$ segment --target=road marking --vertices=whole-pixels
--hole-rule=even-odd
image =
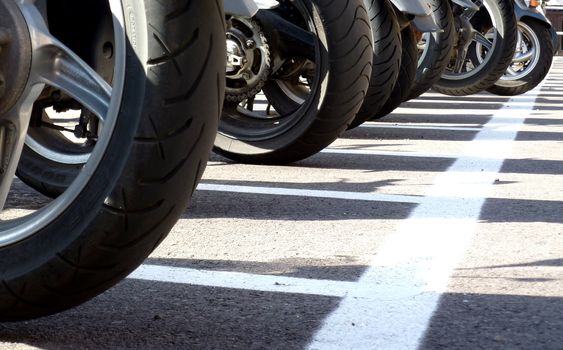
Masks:
[[[202,183],[196,188],[201,191],[208,191],[234,193],[255,194],[284,196],[307,197],[352,200],[379,202],[385,202],[406,203],[419,204],[424,199],[419,196],[366,193],[338,191],[316,190],[297,189],[291,188],[271,187],[245,186],[222,184],[216,184]]]
[[[482,129],[478,127],[458,127],[448,126],[426,125],[412,125],[404,124],[382,123],[365,123],[358,127],[361,128],[365,128],[388,129],[394,129],[417,130],[422,130],[445,131],[459,131],[478,132]]]
[[[421,130],[444,131],[459,131],[478,132],[483,129],[480,127],[452,127],[448,126],[426,125],[422,125],[416,124],[412,125],[404,124],[380,123],[376,124],[371,124],[365,123],[358,128],[392,129],[400,129]],[[494,129],[497,131],[514,131],[514,124],[504,122],[502,123],[489,123],[488,126],[489,129]]]
[[[352,294],[343,299],[340,305],[324,322],[309,345],[310,349],[414,349],[419,346],[442,294],[446,291],[449,277],[463,255],[474,233],[481,209],[492,188],[496,177],[502,166],[504,159],[509,157],[514,140],[534,104],[525,109],[519,106],[513,107],[510,101],[492,116],[490,124],[511,122],[513,131],[499,132],[487,124],[474,140],[469,143],[465,155],[482,154],[492,155],[497,160],[488,160],[481,163],[462,157],[453,164],[448,171],[439,175],[429,191],[427,200],[415,209],[408,219],[403,222],[397,232],[386,241],[358,283],[358,288],[363,290],[365,286],[378,286],[372,289],[372,297],[379,296],[380,301],[375,303],[370,299],[358,298]],[[439,198],[445,195],[456,198],[445,203]],[[537,97],[538,88],[531,94]]]
[[[409,101],[406,103],[410,103],[417,104],[415,103],[428,104],[455,105],[463,104],[474,104],[503,105],[509,103],[512,105],[524,105],[536,102],[535,101],[535,98],[530,98],[529,95],[525,95],[518,97],[517,95],[508,101],[485,100],[478,98],[473,99],[469,100],[459,100],[453,99],[449,100],[445,99],[425,99],[423,98]],[[405,105],[409,108],[415,108],[411,106]],[[451,107],[455,110],[455,106]]]
[[[332,147],[319,152],[325,154],[331,154],[354,155],[379,156],[408,157],[411,158],[432,158],[453,159],[457,159],[458,156],[446,154],[425,153],[413,152],[390,151],[386,151],[363,149],[353,149],[333,148]]]
[[[349,291],[355,289],[357,282],[325,280],[320,280],[288,277],[284,276],[262,275],[225,271],[214,271],[175,267],[152,265],[142,265],[127,277],[133,279],[203,286],[269,292],[314,295],[342,298],[346,296]]]
[[[428,153],[412,152],[390,151],[386,151],[363,149],[328,148],[320,152],[326,154],[356,155],[369,156],[380,156],[416,158],[431,158],[453,160],[457,160],[461,158],[460,156],[451,154]],[[480,163],[491,160],[498,160],[500,159],[491,153],[484,154],[479,149],[480,154],[477,153],[473,154],[467,154],[462,157],[467,161],[478,162]]]

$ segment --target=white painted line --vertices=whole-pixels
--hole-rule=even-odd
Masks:
[[[412,152],[388,151],[384,151],[364,149],[354,149],[328,148],[320,152],[326,154],[356,155],[371,156],[380,156],[418,158],[430,158],[454,160],[462,158],[469,162],[477,162],[481,163],[490,160],[499,160],[493,153],[482,153],[484,152],[459,156],[451,154],[428,153]]]
[[[425,130],[448,131],[465,131],[478,132],[482,130],[482,127],[464,127],[446,126],[442,126],[435,124],[426,125],[414,124],[411,125],[407,124],[379,123],[366,123],[360,126],[361,129],[362,127],[369,128],[394,129],[402,129]],[[486,126],[490,129],[494,129],[497,131],[514,131],[514,124],[506,121],[507,118],[503,118],[503,123],[495,123],[489,122]],[[499,111],[499,119],[501,111]]]
[[[532,110],[533,104],[526,109],[512,107],[509,102],[506,107],[496,113],[491,120],[491,124],[500,123],[499,118],[505,119],[505,115],[510,114],[513,131],[499,132],[486,126],[469,144],[463,155],[488,154],[498,159],[476,163],[463,157],[454,163],[448,171],[438,176],[428,193],[428,199],[415,209],[409,218],[403,222],[397,232],[388,239],[374,258],[370,267],[359,280],[357,288],[361,290],[374,286],[370,298],[357,297],[351,292],[325,321],[310,344],[308,349],[418,349],[442,293],[446,291],[449,277],[463,255],[474,233],[481,209],[492,188],[496,177],[501,168],[504,159],[509,157],[518,130]],[[445,195],[455,198],[446,202],[440,199]],[[538,88],[530,94],[537,97]]]
[[[257,275],[237,272],[201,270],[186,268],[151,265],[142,265],[127,277],[133,279],[202,286],[235,289],[282,293],[314,295],[344,298],[348,292],[356,287],[356,282],[306,279],[281,276],[263,275]]]
[[[454,155],[446,154],[424,153],[414,152],[381,151],[376,150],[360,149],[347,149],[331,148],[327,148],[319,153],[330,154],[353,155],[380,156],[404,157],[417,158],[432,158],[453,159],[457,159],[458,157]]]
[[[459,127],[441,126],[411,125],[401,124],[383,123],[375,124],[369,123],[365,123],[359,127],[362,128],[366,128],[389,129],[395,129],[418,130],[422,130],[445,131],[458,131],[479,132],[482,128],[470,127]]]
[[[475,98],[471,100],[443,99],[426,99],[422,98],[409,101],[409,102],[429,104],[445,105],[447,106],[441,106],[441,108],[445,108],[456,109],[454,105],[464,104],[473,104],[480,105],[478,104],[497,105],[504,105],[508,103],[515,106],[524,106],[535,103],[535,98],[530,98],[527,94],[522,96],[515,96],[508,102],[499,101],[482,99],[481,96]],[[495,111],[493,108],[489,111]],[[446,105],[453,105],[450,107]],[[407,107],[410,108],[415,108],[413,107]]]
[[[268,195],[287,196],[336,199],[354,200],[378,202],[412,203],[416,204],[420,203],[424,198],[417,196],[397,195],[370,193],[347,192],[341,191],[312,190],[272,187],[244,186],[221,184],[212,184],[202,183],[196,188],[201,191],[208,191],[234,193],[257,194]]]
[[[473,116],[488,117],[495,113],[497,110],[469,109],[456,109],[450,108],[434,109],[410,108],[403,105],[403,106],[396,109],[389,116],[398,115],[411,115],[420,117],[421,115],[432,116],[446,116],[451,117],[454,111],[456,116]]]

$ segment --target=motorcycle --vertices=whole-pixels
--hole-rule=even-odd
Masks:
[[[434,90],[448,95],[457,96],[471,95],[490,88],[505,73],[513,58],[514,49],[517,41],[517,23],[512,0],[473,0],[465,5],[454,3],[452,7],[455,20],[456,35],[453,53],[445,70],[440,79],[434,86]]]
[[[183,212],[202,173],[215,136],[224,92],[224,18],[222,5],[214,1],[193,1],[188,8],[180,1],[117,0],[101,1],[0,0],[0,200],[3,208],[0,228],[0,321],[13,321],[34,318],[62,311],[84,302],[114,285],[137,267],[164,238]],[[44,199],[23,211],[11,207],[10,193],[17,168],[21,178],[31,174],[36,185],[47,192],[64,183],[65,189],[53,200]]]
[[[382,118],[394,111],[401,103],[407,99],[412,89],[415,82],[417,67],[417,42],[415,30],[421,33],[426,32],[442,32],[441,25],[434,14],[431,4],[427,0],[419,1],[406,1],[392,0],[400,26],[401,32],[402,51],[401,58],[400,73],[390,96],[378,110],[374,110],[369,120],[373,120]]]
[[[491,87],[487,91],[498,95],[507,96],[512,96],[522,94],[531,90],[540,84],[545,78],[549,72],[558,43],[558,39],[557,34],[551,23],[547,17],[541,3],[533,5],[528,1],[522,0],[515,0],[515,11],[518,22],[518,38],[515,52],[512,62],[503,76]]]
[[[214,148],[216,153],[238,162],[266,164],[285,164],[306,158],[320,151],[332,143],[349,125],[361,106],[372,74],[373,52],[373,39],[368,13],[363,0],[337,1],[303,0],[264,0],[255,2],[257,8],[243,16],[227,16],[227,68],[226,95],[223,112]]]
[[[372,47],[383,48],[381,41],[375,44],[374,38],[387,40],[383,32],[374,33],[370,28],[368,14],[362,0],[355,0],[345,3],[338,2],[320,3],[307,0],[294,2],[283,0],[228,0],[224,4],[227,9],[226,24],[226,84],[222,116],[214,148],[215,152],[237,161],[257,163],[285,163],[300,160],[318,152],[334,141],[346,128],[360,107],[366,94],[374,56]],[[80,170],[90,151],[87,147],[77,148],[74,144],[67,148],[59,147],[58,157],[48,157],[48,152],[26,152],[17,175],[29,185],[49,197],[56,197],[66,189]],[[91,133],[97,127],[88,116],[80,116],[86,121],[78,130],[79,136]],[[372,6],[370,11],[381,10],[382,18],[372,19],[393,29],[385,13],[386,6]],[[37,139],[30,149],[54,143],[58,140],[51,135]],[[41,176],[41,169],[47,169],[56,176]]]

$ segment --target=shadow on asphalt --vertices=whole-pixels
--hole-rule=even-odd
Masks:
[[[450,141],[470,141],[474,139],[478,132],[476,131],[456,131],[440,130],[418,129],[418,130],[394,128],[391,122],[388,128],[357,128],[347,132],[341,137],[345,139],[360,140],[402,140],[406,139],[413,140],[427,140]],[[380,145],[373,142],[369,146],[373,147],[374,145],[378,146]]]
[[[145,264],[164,266],[206,270],[207,271],[218,271],[237,272],[261,275],[290,277],[320,280],[341,281],[347,281],[354,282],[359,279],[368,266],[358,263],[357,258],[341,256],[342,257],[336,257],[330,262],[325,259],[298,258],[298,257],[257,262],[251,261],[221,260],[150,258],[146,260]]]
[[[535,222],[552,223],[559,223],[563,224],[563,201],[528,200],[524,199],[515,199],[491,198],[486,200],[481,212],[480,221],[485,222],[499,223],[506,222],[526,222],[531,223]],[[563,227],[560,232],[563,234]]]
[[[402,108],[411,108],[419,110],[436,110],[444,107],[454,109],[462,109],[484,111],[494,111],[503,107],[506,101],[500,101],[500,99],[493,99],[495,100],[488,99],[484,100],[478,99],[467,101],[457,99],[453,100],[450,98],[445,97],[441,99],[437,99],[434,104],[434,100],[417,99],[406,102],[401,105]],[[451,101],[450,103],[444,103],[445,99]],[[422,115],[425,115],[423,111]]]
[[[0,341],[31,345],[45,350],[96,349],[254,349],[303,349],[322,322],[339,303],[339,298],[306,295],[286,294],[227,289],[133,280],[127,280],[90,302],[61,314],[27,322],[0,324]]]
[[[465,268],[461,268],[457,270],[469,270],[492,269],[510,268],[521,267],[563,267],[563,258],[561,259],[551,259],[534,261],[523,263],[508,264],[500,265],[493,265],[481,267]]]
[[[559,297],[526,296],[512,295],[460,294],[448,293],[442,296],[436,313],[432,319],[420,349],[426,350],[443,349],[524,349],[561,350],[563,343],[563,317],[563,298]],[[545,288],[549,288],[548,281]]]
[[[266,195],[256,194],[197,191],[192,202],[192,207],[184,214],[184,218],[191,219],[231,218],[236,219],[245,219],[261,221],[277,220],[288,221],[333,221],[356,220],[401,220],[409,216],[410,212],[415,208],[417,204],[407,203],[372,202],[364,201],[359,206],[356,200]],[[251,185],[246,183],[228,182],[230,184]]]
[[[426,94],[419,97],[414,101],[420,100],[423,101],[435,101],[454,100],[460,102],[469,102],[479,104],[479,102],[484,101],[495,102],[501,104],[501,105],[507,102],[510,98],[498,96],[492,94],[486,93],[481,93],[476,95],[464,96],[457,96],[453,97],[439,94],[435,95]]]
[[[333,169],[346,170],[363,170],[369,172],[403,171],[414,172],[442,172],[446,170],[453,164],[455,160],[451,158],[429,157],[409,157],[407,151],[404,155],[398,156],[388,155],[344,154],[320,153],[312,157],[288,166],[289,167],[304,168],[325,169],[329,171]],[[222,163],[211,165],[215,167],[228,166],[235,164],[221,157],[215,156],[211,160]],[[279,186],[285,186],[282,182]],[[344,149],[355,149],[353,148],[341,148]],[[316,189],[310,187],[308,189]]]
[[[470,125],[475,127],[484,125],[491,119],[491,115],[464,115],[458,114],[452,119],[452,115],[444,114],[436,114],[429,111],[422,113],[418,112],[415,114],[404,113],[400,110],[380,120],[377,120],[377,122],[393,124],[394,123],[422,123],[443,124],[451,126],[461,126]],[[434,105],[434,109],[438,109],[442,107]]]
[[[369,172],[384,172],[393,171],[416,172],[445,172],[455,161],[455,159],[436,156],[421,157],[413,156],[409,156],[406,151],[404,155],[351,154],[321,153],[303,161],[287,166],[291,167],[319,169],[362,170]],[[525,158],[523,159],[509,159],[505,160],[500,173],[530,174],[547,175],[558,175],[563,174],[563,161],[557,160],[550,160]],[[221,163],[210,165],[214,167],[229,166],[235,163],[214,155],[213,160]],[[344,147],[340,149],[346,150],[349,149],[354,150],[354,147],[348,148]],[[562,138],[561,134],[557,133],[557,138]]]

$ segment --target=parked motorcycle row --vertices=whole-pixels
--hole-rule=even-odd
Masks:
[[[537,86],[547,74],[554,54],[555,34],[538,1],[516,0],[258,0],[186,1],[115,0],[99,1],[0,0],[0,198],[3,209],[0,227],[0,321],[24,320],[63,311],[86,301],[114,285],[136,268],[162,241],[183,212],[202,175],[211,150],[234,161],[259,164],[286,164],[310,157],[334,142],[344,131],[386,116],[404,102],[417,97],[430,89],[458,97],[486,90],[501,95],[521,94]],[[19,180],[46,196],[44,201],[25,211],[11,206]],[[75,16],[86,11],[90,16]]]

